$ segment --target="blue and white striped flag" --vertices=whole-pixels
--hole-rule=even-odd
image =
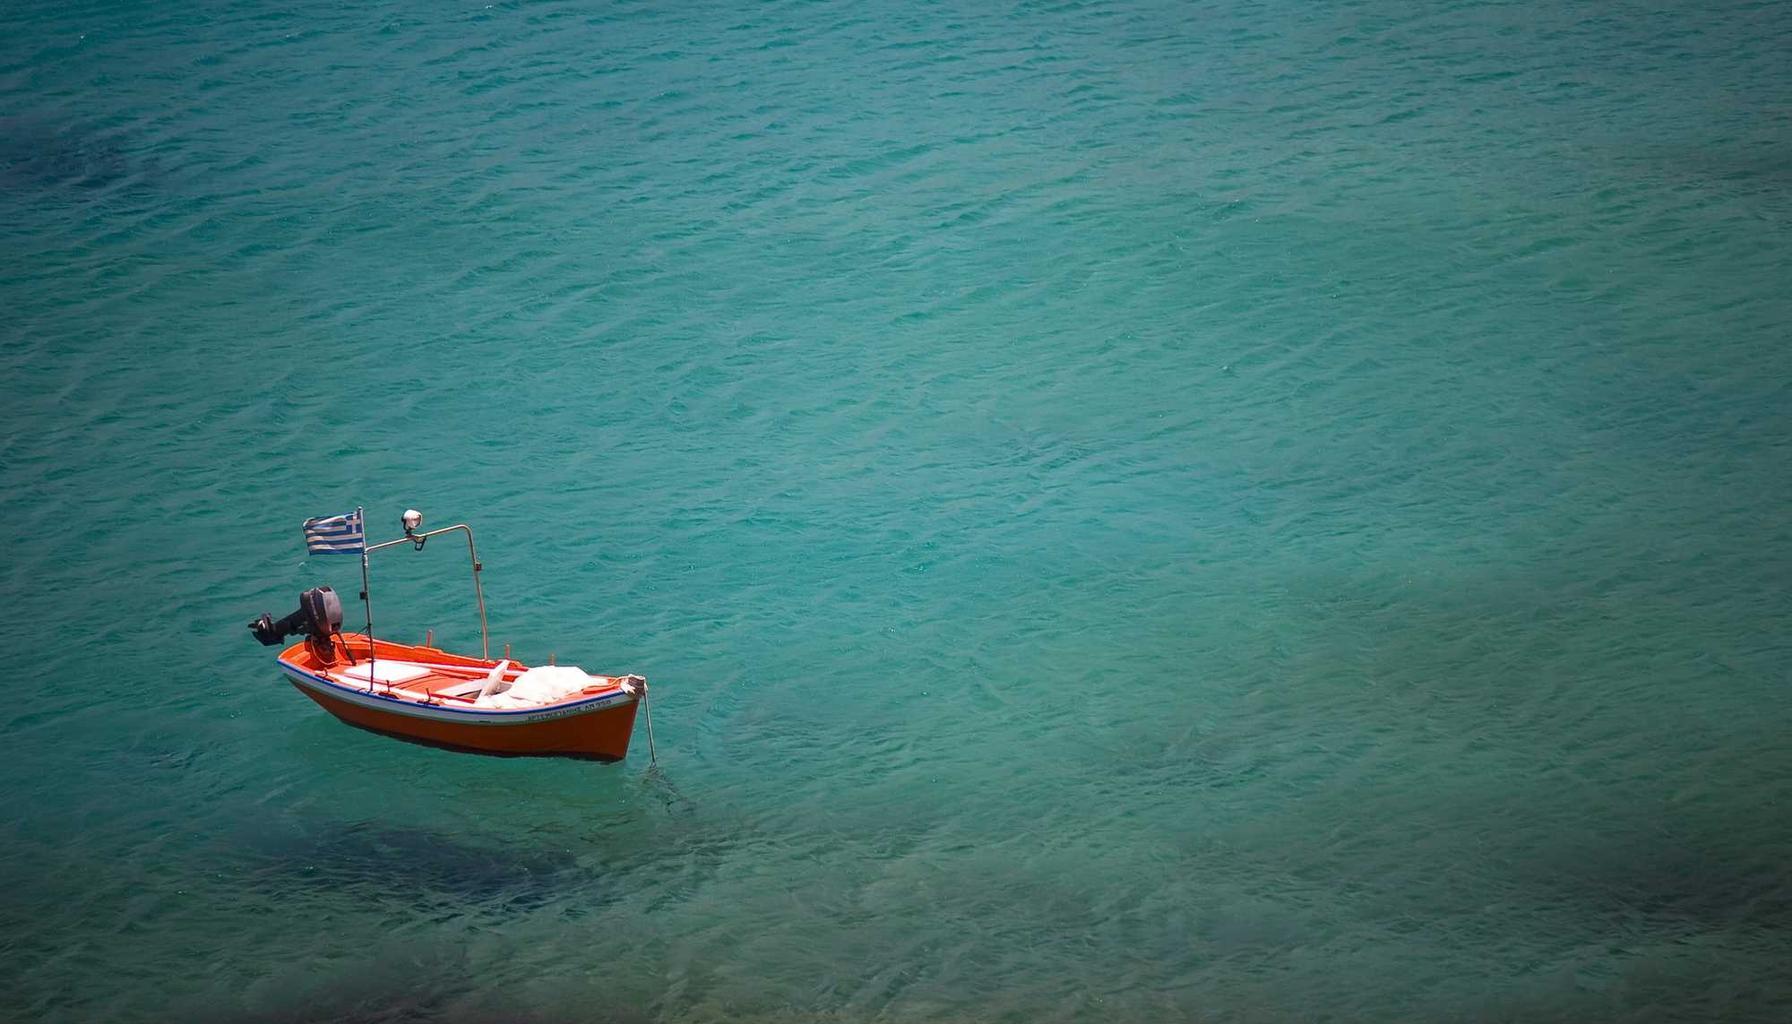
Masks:
[[[353,512],[343,515],[314,518],[305,521],[303,527],[309,554],[327,554],[331,553],[362,554],[365,550],[365,535],[362,510],[358,508]]]

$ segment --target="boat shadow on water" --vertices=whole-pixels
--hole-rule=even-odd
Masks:
[[[89,130],[80,126],[32,116],[0,116],[0,193],[98,192],[122,185],[140,183],[150,169],[144,162],[132,158],[116,134]]]
[[[534,913],[551,929],[604,910],[641,891],[642,877],[664,874],[664,842],[687,872],[719,861],[743,841],[739,828],[698,823],[695,807],[660,770],[651,770],[642,787],[653,823],[642,832],[599,825],[585,838],[525,843],[483,834],[457,835],[438,829],[360,821],[313,821],[248,831],[234,839],[229,856],[247,867],[245,882],[301,919],[318,910],[326,920],[341,920],[344,905],[353,906],[352,916],[435,922],[421,933],[412,933],[401,956],[363,958],[323,948],[288,970],[276,966],[239,999],[204,998],[184,1008],[177,1019],[236,1024],[279,1024],[325,1020],[348,1023],[425,1021],[447,1024],[551,1024],[596,1021],[623,1024],[654,1019],[650,1013],[626,1006],[518,1007],[513,997],[489,986],[490,973],[466,939],[481,934],[502,947],[505,921]]]
[[[561,894],[579,891],[582,904],[603,900],[599,873],[583,867],[570,850],[457,837],[433,829],[347,821],[246,838],[244,851],[256,882],[273,896],[306,891],[361,900],[392,900],[409,904],[443,902],[469,908],[527,910],[538,908]]]
[[[633,863],[608,863],[612,851],[600,856],[591,836],[521,842],[471,830],[459,834],[431,828],[357,820],[308,822],[248,830],[234,839],[226,858],[242,864],[252,885],[273,898],[302,894],[415,904],[442,903],[471,910],[530,911],[562,898],[583,913],[603,908],[616,898]],[[661,768],[649,768],[640,781],[640,802],[628,816],[657,818],[687,840],[690,828],[701,829],[694,804]],[[593,824],[600,833],[608,826]]]

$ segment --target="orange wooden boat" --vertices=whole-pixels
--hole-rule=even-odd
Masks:
[[[360,634],[342,634],[342,602],[327,586],[301,593],[299,610],[278,621],[265,613],[248,626],[262,644],[276,646],[295,633],[305,638],[286,647],[277,658],[280,669],[299,690],[342,721],[364,729],[432,746],[499,755],[565,756],[616,762],[627,755],[637,713],[647,700],[646,680],[639,675],[593,676],[575,667],[552,665],[531,668],[513,660],[457,655],[432,646],[402,644],[373,637],[371,603],[366,591],[368,630]],[[408,541],[420,552],[429,537],[458,530],[467,534],[481,619],[482,647],[489,653],[478,561],[470,529],[463,524],[427,533],[416,532],[422,515],[407,510],[403,539],[370,546],[364,544],[357,510],[323,542],[312,538],[314,519],[306,524],[312,553],[361,553],[365,587],[368,552]]]

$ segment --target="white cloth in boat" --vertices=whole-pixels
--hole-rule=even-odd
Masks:
[[[477,702],[480,707],[511,708],[533,707],[562,699],[599,681],[577,668],[570,666],[539,666],[524,671],[502,691],[485,696]]]

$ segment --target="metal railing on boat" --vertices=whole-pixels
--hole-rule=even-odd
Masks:
[[[410,543],[415,551],[422,551],[429,538],[461,530],[466,535],[481,629],[481,657],[489,660],[489,632],[480,576],[483,566],[477,554],[473,532],[470,526],[463,523],[420,533],[416,528],[421,525],[421,513],[408,509],[402,518],[405,535],[399,538],[365,546],[362,553],[363,588],[361,594],[366,612],[366,636],[368,647],[369,669],[368,692],[372,692],[375,674],[372,669],[375,659],[375,644],[370,592],[369,555],[375,551],[403,544]]]

